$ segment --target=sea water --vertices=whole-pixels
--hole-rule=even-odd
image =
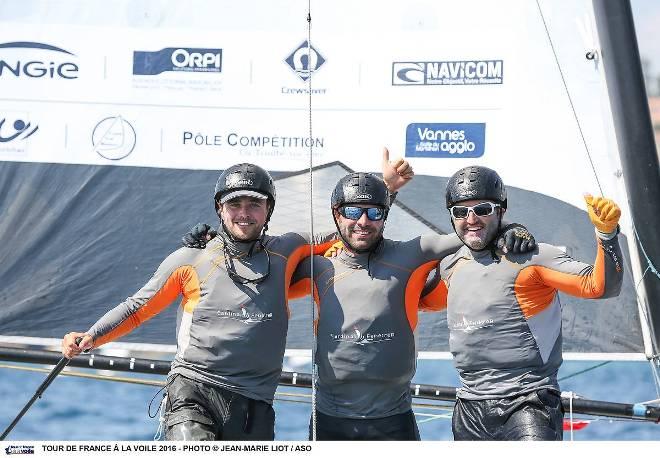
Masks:
[[[156,387],[61,376],[55,380],[42,397],[31,408],[11,433],[8,439],[21,440],[153,440],[158,428],[158,414],[152,419],[148,414],[148,406],[153,397],[151,413],[155,412],[161,397]],[[649,362],[612,362],[592,370],[599,362],[582,362],[566,361],[562,367],[559,378],[570,377],[561,382],[562,391],[571,391],[589,399],[628,403],[642,402],[658,398]],[[280,387],[276,396],[276,440],[307,440],[310,412],[310,390],[287,387]],[[47,374],[0,368],[0,429],[4,429],[28,401],[45,378]],[[654,423],[590,417],[575,414],[575,418],[585,418],[591,421],[585,429],[574,432],[574,440],[660,440],[660,425]],[[451,440],[451,404],[446,408],[416,408],[420,433],[423,440]],[[450,360],[419,360],[415,383],[457,386],[458,378]],[[294,358],[286,358],[285,370],[309,372],[309,362]],[[570,433],[565,431],[564,440],[570,440]]]

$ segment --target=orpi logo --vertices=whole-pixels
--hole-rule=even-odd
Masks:
[[[35,42],[10,42],[0,44],[0,77],[11,74],[18,78],[23,77],[57,79],[78,79],[78,66],[69,56],[76,57],[72,52],[47,44]]]
[[[132,125],[121,116],[104,118],[96,126],[92,134],[92,140],[94,151],[101,156],[110,160],[119,160],[124,158],[132,152],[136,143],[136,134]]]
[[[302,81],[307,81],[313,72],[315,72],[326,62],[325,58],[307,41],[305,41],[284,60],[294,72],[300,77]]]
[[[4,118],[0,120],[0,143],[6,143],[17,139],[20,140],[25,140],[35,133],[40,128],[36,125],[33,127],[29,121],[25,121],[21,119],[16,119],[10,126],[5,124],[8,119]]]
[[[133,60],[133,75],[157,75],[164,72],[176,71],[179,72],[207,72],[220,73],[222,70],[222,49],[210,48],[165,48],[158,51],[134,51]]]

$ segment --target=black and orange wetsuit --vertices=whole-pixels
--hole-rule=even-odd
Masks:
[[[417,324],[421,293],[429,273],[443,257],[455,252],[462,244],[456,235],[427,235],[403,242],[384,239],[373,253],[352,254],[344,250],[337,258],[314,257],[315,300],[319,310],[319,319],[316,324],[317,342],[316,361],[318,365],[317,415],[317,439],[360,440],[418,440],[419,436],[413,414],[409,385],[415,373],[416,359],[414,332]],[[311,259],[307,258],[300,265],[293,279],[292,296],[309,291],[309,272]]]
[[[227,247],[223,248],[223,237],[215,237],[204,249],[180,248],[165,259],[154,275],[142,289],[103,316],[88,332],[93,337],[95,348],[128,333],[169,306],[177,297],[183,296],[177,316],[177,351],[169,376],[171,382],[176,375],[208,387],[214,387],[267,404],[270,409],[281,372],[286,339],[289,313],[287,305],[289,284],[299,261],[310,254],[309,237],[294,232],[278,236],[264,236],[265,253],[258,244],[232,242],[225,236]],[[168,425],[189,421],[205,424],[211,422],[216,425],[224,420],[194,408],[168,413]],[[263,276],[270,270],[269,274],[261,282],[242,284],[234,281],[226,270],[225,251],[231,253],[230,265],[243,278],[254,278]],[[316,237],[316,252],[323,252],[328,248],[334,235],[324,234]],[[217,438],[272,439],[272,420],[269,432],[264,436],[211,434]],[[220,408],[217,416],[226,416],[227,412]],[[207,437],[193,436],[198,439]]]
[[[449,333],[449,345],[462,385],[457,394],[459,399],[454,412],[454,439],[561,439],[561,411],[557,373],[562,362],[561,309],[557,296],[558,291],[585,298],[604,298],[616,296],[620,292],[623,276],[620,247],[616,235],[608,235],[597,232],[597,254],[594,266],[574,260],[559,248],[541,243],[534,252],[526,254],[493,255],[487,250],[477,252],[465,247],[441,261],[438,270],[441,280],[435,289],[423,298],[423,304],[437,308],[447,305]],[[535,403],[541,405],[552,403],[559,411],[541,413],[541,423],[547,424],[550,416],[552,431],[528,428],[535,420],[517,421],[516,415],[537,415],[525,411],[524,406]]]

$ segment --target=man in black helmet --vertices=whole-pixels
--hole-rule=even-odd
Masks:
[[[419,440],[419,433],[413,412],[409,385],[415,372],[416,360],[414,333],[418,318],[419,301],[427,276],[440,259],[455,252],[462,244],[455,235],[424,235],[408,241],[395,241],[382,237],[390,206],[388,189],[381,179],[369,173],[352,173],[339,180],[331,196],[331,210],[345,248],[334,258],[315,256],[302,261],[292,279],[291,296],[296,297],[310,292],[310,263],[314,262],[314,297],[319,309],[319,317],[315,327],[317,338],[316,360],[318,371],[316,424],[310,420],[310,437],[315,429],[318,440]],[[524,238],[517,238],[518,245],[534,241],[522,228],[515,228]]]
[[[594,266],[574,260],[557,247],[541,243],[532,253],[500,253],[493,243],[507,205],[506,189],[499,175],[490,168],[474,166],[461,169],[449,179],[446,191],[446,205],[450,212],[452,225],[464,246],[454,254],[442,259],[436,276],[439,280],[421,302],[427,307],[446,308],[450,336],[450,347],[462,385],[458,392],[452,423],[454,440],[562,440],[563,413],[557,376],[562,361],[561,310],[556,291],[587,298],[606,298],[618,295],[622,283],[623,269],[617,235],[620,210],[612,200],[598,197],[585,196],[590,219],[596,228],[597,254]],[[478,291],[474,289],[474,278],[479,278]]]
[[[265,235],[276,201],[275,185],[269,173],[255,164],[238,164],[226,169],[220,176],[215,187],[214,205],[221,222],[217,238],[197,244],[197,248],[183,247],[168,256],[145,286],[134,295],[107,313],[85,333],[71,332],[64,337],[61,350],[67,358],[125,335],[166,308],[179,296],[183,297],[177,318],[177,351],[168,377],[165,416],[166,440],[274,440],[274,423],[273,398],[280,377],[286,339],[289,313],[287,302],[291,276],[300,260],[309,255],[311,238],[307,234],[289,233],[279,236]],[[391,176],[400,182],[408,174],[406,161],[384,162]],[[337,237],[334,233],[315,235],[315,251],[322,254]]]

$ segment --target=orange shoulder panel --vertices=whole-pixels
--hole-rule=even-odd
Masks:
[[[434,289],[420,299],[419,309],[425,311],[440,311],[447,308],[447,300],[448,290],[446,282],[444,280],[440,280]]]
[[[159,313],[166,308],[181,294],[184,296],[182,304],[186,312],[192,313],[200,298],[200,288],[199,279],[196,272],[192,266],[182,266],[175,270],[168,278],[161,288],[141,307],[133,314],[109,333],[97,339],[94,343],[95,348],[114,340],[130,332]]]
[[[418,267],[412,272],[405,289],[405,306],[406,314],[412,331],[414,331],[418,322],[418,311],[422,292],[425,285],[428,275],[437,265],[439,261],[435,259],[434,261],[430,261]]]

